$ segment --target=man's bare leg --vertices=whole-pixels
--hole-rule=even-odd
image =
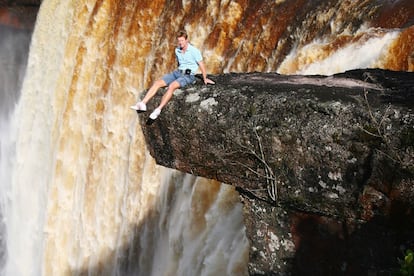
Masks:
[[[163,96],[161,100],[160,105],[159,104],[158,108],[161,109],[169,102],[173,95],[174,91],[180,87],[180,83],[179,85],[178,81],[173,81],[169,86],[166,92]]]
[[[157,93],[158,89],[159,89],[166,86],[167,85],[164,80],[160,79],[156,81],[155,81],[153,85],[151,87],[147,92],[145,96],[141,102],[142,102],[145,104]]]
[[[150,119],[154,120],[158,117],[161,112],[162,108],[169,102],[172,97],[175,90],[180,87],[180,85],[176,80],[169,85],[167,90],[163,97],[162,97],[160,105],[150,114]]]
[[[149,100],[156,94],[161,87],[165,87],[167,85],[164,80],[160,79],[158,81],[157,79],[147,92],[143,100],[142,101],[138,101],[135,105],[131,106],[131,109],[136,110],[138,113],[145,112],[147,109],[146,105]]]

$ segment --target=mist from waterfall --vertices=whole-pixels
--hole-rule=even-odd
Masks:
[[[6,227],[7,221],[3,215],[8,205],[6,191],[5,187],[9,186],[11,181],[11,174],[12,162],[14,155],[14,143],[11,131],[11,124],[12,114],[19,98],[22,80],[23,81],[30,39],[30,31],[23,30],[15,28],[7,28],[0,26],[0,94],[0,192],[0,267],[3,267],[6,260]]]

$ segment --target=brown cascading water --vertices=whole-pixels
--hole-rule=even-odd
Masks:
[[[186,29],[192,43],[202,50],[209,73],[264,71],[274,71],[287,74],[315,72],[321,68],[332,74],[339,70],[352,69],[361,65],[388,69],[413,71],[414,32],[412,0],[391,1],[380,4],[376,1],[282,1],[174,1],[86,0],[68,1],[44,0],[37,19],[21,98],[14,116],[15,131],[12,136],[16,145],[11,186],[2,187],[7,193],[4,215],[6,219],[8,261],[3,271],[8,275],[246,275],[249,247],[245,236],[240,203],[233,187],[160,168],[148,154],[135,113],[128,108],[154,80],[175,67],[174,52],[176,30]],[[382,47],[362,63],[347,64],[341,57],[341,53],[358,53],[360,57],[362,46]]]

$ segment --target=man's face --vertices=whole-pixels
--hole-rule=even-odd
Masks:
[[[186,38],[182,37],[178,37],[177,40],[178,46],[182,49],[186,49],[186,48],[188,44],[188,40]]]

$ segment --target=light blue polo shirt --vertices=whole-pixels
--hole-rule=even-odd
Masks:
[[[198,67],[198,62],[202,61],[202,56],[200,50],[188,43],[188,47],[184,54],[178,46],[175,50],[176,57],[179,65],[178,69],[181,70],[191,69],[191,73],[194,74],[197,72],[199,65]]]

